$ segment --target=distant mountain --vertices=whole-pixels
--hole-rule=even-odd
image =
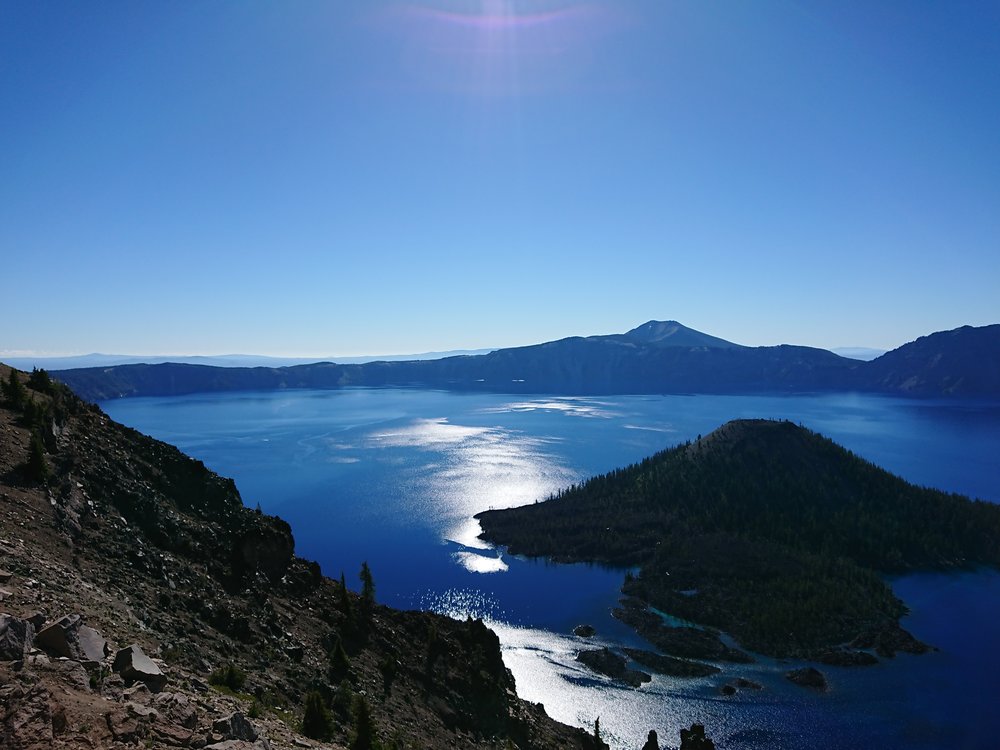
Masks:
[[[740,420],[728,423],[711,434],[569,488],[543,503],[478,514],[487,541],[509,546],[511,553],[642,568],[638,577],[626,579],[625,592],[677,617],[727,630],[748,647],[773,655],[811,655],[856,638],[881,644],[889,651],[894,643],[919,650],[921,646],[899,632],[898,618],[906,611],[875,572],[945,569],[978,564],[1000,566],[1000,506],[908,484],[823,437],[789,422]],[[631,606],[621,617],[641,627],[649,622]],[[658,618],[652,618],[654,635],[661,636]]]
[[[416,354],[378,355],[347,357],[278,357],[245,354],[180,356],[172,355],[118,355],[97,353],[59,357],[10,357],[3,360],[9,366],[24,370],[39,368],[51,371],[136,364],[160,364],[167,363],[194,364],[228,368],[245,367],[284,367],[322,362],[337,361],[343,364],[358,364],[376,361],[430,360],[453,356],[486,354],[493,349],[484,348],[469,350],[456,350],[441,352],[428,352]]]
[[[865,347],[840,347],[829,350],[840,356],[856,360],[870,361],[886,353],[887,350]]]
[[[689,328],[675,321],[656,321],[652,320],[626,333],[625,337],[648,344],[691,348],[696,347],[729,348],[743,348],[736,344]]]
[[[981,328],[966,327],[922,338],[869,362],[846,358],[823,349],[787,345],[763,347],[740,346],[671,322],[651,321],[625,334],[573,337],[530,346],[501,349],[482,355],[445,357],[437,360],[383,361],[360,364],[322,363],[284,367],[227,368],[181,364],[131,365],[58,371],[54,374],[83,397],[95,401],[129,396],[272,389],[403,386],[516,393],[599,394],[704,393],[713,394],[787,393],[859,391],[909,396],[1000,397],[1000,324]]]

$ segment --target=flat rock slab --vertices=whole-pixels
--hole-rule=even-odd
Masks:
[[[96,630],[87,626],[80,626],[77,633],[80,654],[85,660],[99,662],[103,661],[111,652],[110,646],[105,638]]]
[[[126,683],[142,682],[153,692],[158,692],[166,685],[167,678],[155,663],[147,656],[137,644],[133,644],[128,647],[118,650],[113,663],[113,671],[121,675]]]

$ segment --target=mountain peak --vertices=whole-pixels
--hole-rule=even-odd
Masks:
[[[733,343],[690,328],[674,320],[662,321],[651,320],[627,332],[624,336],[649,344],[661,346],[692,347],[732,348],[739,346]]]

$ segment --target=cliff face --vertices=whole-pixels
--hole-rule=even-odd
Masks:
[[[332,717],[331,744],[346,745],[359,733],[358,705],[369,708],[376,738],[399,747],[595,747],[588,734],[553,722],[540,707],[518,700],[512,676],[502,665],[497,637],[479,621],[459,622],[428,613],[401,612],[363,601],[321,574],[317,565],[295,557],[291,530],[283,520],[245,508],[235,485],[174,448],[122,427],[57,384],[32,390],[20,374],[24,398],[0,405],[0,613],[0,733],[5,747],[141,745],[199,747],[227,741],[245,741],[239,721],[218,724],[234,711],[255,714],[250,724],[275,747],[294,747],[306,697],[315,690]],[[115,659],[117,648],[137,644],[167,678],[135,682]],[[63,622],[71,645],[69,661],[54,661],[52,646],[32,636],[66,614],[83,616]],[[88,627],[111,644],[101,652],[84,654],[77,645],[91,638]],[[9,383],[10,369],[0,366],[0,379]]]

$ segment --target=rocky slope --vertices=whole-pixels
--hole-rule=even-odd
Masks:
[[[531,346],[503,349],[479,356],[459,356],[430,361],[376,362],[355,365],[328,363],[276,368],[228,368],[178,364],[136,365],[59,371],[56,375],[83,398],[94,401],[139,395],[160,396],[204,392],[357,386],[411,386],[516,393],[601,394],[624,393],[689,393],[728,394],[860,391],[908,396],[1000,397],[1000,324],[978,328],[966,327],[925,337],[868,362],[841,357],[826,350],[799,346],[744,347],[688,328],[674,321],[651,321],[624,334],[567,338]]]
[[[503,665],[496,635],[478,621],[459,622],[429,613],[402,612],[379,606],[322,576],[317,565],[295,557],[291,529],[281,520],[245,508],[235,485],[173,448],[117,424],[58,385],[16,374],[0,365],[6,403],[0,406],[0,703],[0,745],[5,748],[202,747],[306,747],[603,748],[585,732],[555,723],[540,707],[517,699],[513,678]],[[299,731],[307,701],[330,722],[324,743],[305,738]]]

